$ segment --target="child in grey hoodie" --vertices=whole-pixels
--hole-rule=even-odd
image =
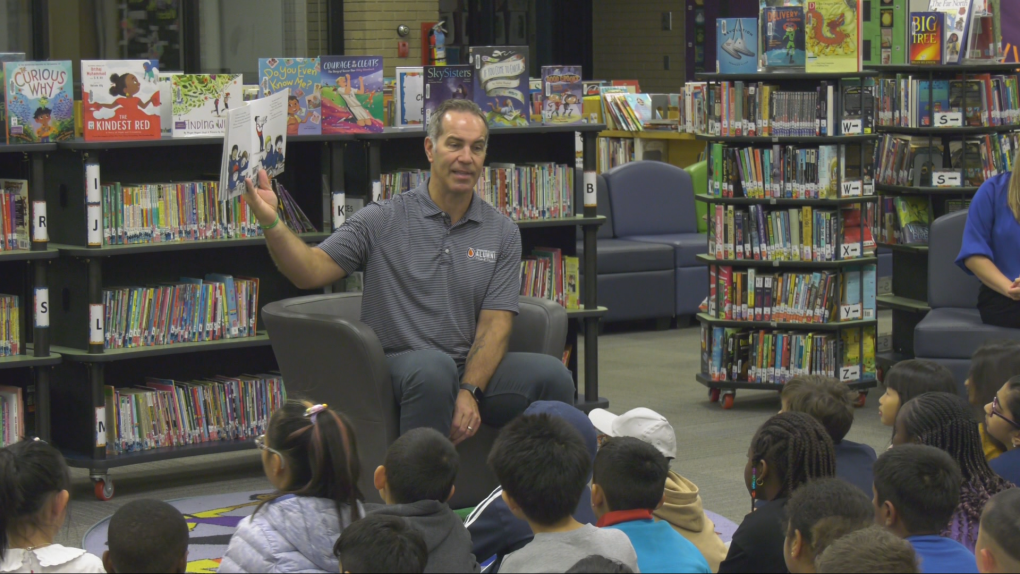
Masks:
[[[401,517],[422,534],[429,552],[425,573],[440,572],[471,573],[479,572],[479,566],[472,552],[471,538],[463,522],[446,504],[454,492],[454,484],[459,467],[459,456],[451,442],[439,432],[429,428],[418,428],[405,433],[389,447],[383,465],[375,470],[374,485],[387,505],[365,505],[368,513]]]

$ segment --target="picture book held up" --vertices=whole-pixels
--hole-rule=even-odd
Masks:
[[[220,188],[220,202],[242,195],[245,190],[245,177],[257,181],[259,169],[264,169],[270,179],[284,172],[287,135],[287,104],[290,90],[285,88],[268,97],[251,101],[228,111],[226,115],[223,156],[221,161]]]

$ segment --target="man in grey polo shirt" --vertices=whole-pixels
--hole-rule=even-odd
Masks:
[[[484,114],[472,101],[456,99],[443,103],[435,112],[423,145],[431,166],[430,178],[413,190],[361,209],[318,247],[310,248],[279,221],[276,198],[263,171],[259,175],[258,189],[248,179],[245,197],[264,230],[269,250],[280,271],[301,289],[321,288],[363,268],[365,284],[361,320],[373,328],[386,352],[395,396],[400,406],[400,433],[419,427],[433,427],[458,443],[474,435],[482,422],[498,427],[510,421],[535,400],[556,400],[573,404],[574,390],[571,374],[556,358],[547,355],[506,352],[514,317],[519,309],[521,242],[518,226],[473,193],[485,161],[488,131]]]

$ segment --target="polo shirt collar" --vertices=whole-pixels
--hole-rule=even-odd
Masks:
[[[596,523],[599,528],[610,526],[621,523],[642,520],[653,520],[653,515],[652,511],[645,509],[634,509],[636,510],[614,511],[604,514]]]
[[[429,187],[430,178],[427,178],[415,191],[420,198],[422,207],[422,212],[425,217],[432,217],[444,213],[432,199],[429,192]],[[473,194],[472,200],[466,213],[464,219],[482,223],[484,218],[483,213],[482,199],[475,194]]]

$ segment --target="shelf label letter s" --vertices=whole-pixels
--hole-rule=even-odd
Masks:
[[[48,287],[38,287],[34,289],[35,301],[35,317],[34,326],[38,328],[50,327],[49,318]]]

